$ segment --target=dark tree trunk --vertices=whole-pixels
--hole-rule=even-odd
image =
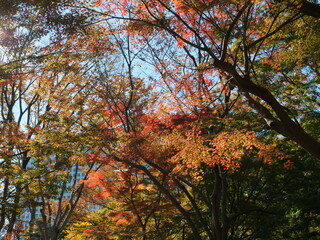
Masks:
[[[320,18],[320,6],[319,4],[308,2],[310,1],[303,0],[302,3],[301,7],[299,8],[300,12],[306,15],[311,16],[316,18]]]
[[[232,77],[231,81],[247,99],[249,104],[264,118],[269,126],[280,134],[294,141],[316,158],[320,160],[320,143],[303,129],[296,121],[292,120],[289,114],[287,109],[281,105],[269,90],[265,88],[258,85],[251,81],[250,77],[241,77],[232,64],[223,61],[215,60],[214,66],[222,70],[227,73]],[[267,104],[272,110],[272,112],[267,108],[258,100],[253,99],[251,95],[259,98]]]

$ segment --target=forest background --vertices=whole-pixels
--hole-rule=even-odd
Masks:
[[[0,234],[5,239],[97,239],[198,239],[222,240],[251,239],[320,239],[320,141],[319,83],[320,79],[320,6],[318,1],[284,0],[81,0],[32,0],[0,0],[0,195]],[[21,217],[27,212],[31,218],[26,222]]]

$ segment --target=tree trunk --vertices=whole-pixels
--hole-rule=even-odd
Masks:
[[[306,15],[311,16],[316,18],[320,18],[320,6],[319,4],[308,2],[310,1],[303,0],[302,3],[301,7],[299,8],[300,12]]]
[[[284,136],[289,138],[294,141],[315,157],[320,160],[320,143],[303,129],[297,122],[292,120],[289,115],[287,110],[281,105],[269,90],[256,84],[250,80],[250,77],[242,77],[235,69],[233,65],[229,63],[216,60],[213,65],[229,74],[233,78],[229,81],[233,84],[238,87],[239,91],[243,93],[243,94],[247,99],[252,108],[254,108],[266,121],[269,126],[280,134]],[[265,102],[273,111],[272,112],[267,108],[260,103],[259,100],[252,99],[251,95],[255,96],[259,98]]]

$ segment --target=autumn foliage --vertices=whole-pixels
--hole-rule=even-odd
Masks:
[[[306,1],[232,0],[154,0],[30,1],[3,1],[0,17],[0,237],[8,240],[24,238],[49,240],[66,239],[74,240],[93,239],[160,239],[230,240],[257,239],[318,239],[319,235],[319,179],[319,54],[319,3]]]

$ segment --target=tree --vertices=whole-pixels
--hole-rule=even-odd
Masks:
[[[214,134],[210,136],[197,136],[198,131],[190,127],[190,120],[179,116],[172,119],[172,123],[166,119],[159,123],[152,126],[146,126],[147,134],[145,139],[140,136],[126,146],[124,153],[112,153],[108,149],[108,156],[105,160],[106,164],[111,165],[113,169],[120,168],[119,172],[101,172],[93,174],[87,182],[89,187],[99,186],[101,190],[99,196],[106,200],[105,207],[116,213],[110,215],[114,223],[107,218],[95,222],[98,232],[93,230],[92,234],[101,234],[107,239],[117,236],[117,231],[122,232],[122,237],[126,236],[137,239],[155,239],[151,235],[153,229],[150,224],[146,224],[148,234],[134,235],[127,230],[126,226],[136,227],[136,221],[125,221],[121,214],[132,209],[148,206],[144,213],[152,211],[157,215],[159,208],[154,209],[149,204],[150,199],[147,194],[139,195],[145,187],[130,174],[135,169],[139,169],[139,176],[148,176],[148,184],[153,183],[171,203],[171,204],[186,222],[177,219],[176,228],[173,232],[183,239],[246,239],[255,238],[268,239],[272,235],[280,238],[287,233],[276,233],[280,229],[284,229],[280,225],[286,226],[289,219],[286,215],[285,198],[291,195],[297,172],[292,172],[295,166],[270,145],[263,144],[251,134],[246,134],[239,132]],[[117,184],[115,179],[125,179],[130,176],[131,184]],[[119,227],[115,230],[111,230],[111,225],[119,221]],[[266,235],[263,229],[265,225],[269,226],[268,231],[271,235]],[[136,193],[134,202],[128,201]],[[170,235],[161,235],[166,239],[170,239]],[[270,224],[278,218],[278,224]],[[101,215],[106,217],[108,210]],[[267,163],[259,160],[261,156]],[[110,227],[102,230],[104,225]],[[303,230],[305,235],[311,233]],[[191,118],[191,123],[197,121]],[[111,201],[116,196],[116,202]],[[258,215],[261,221],[257,221]],[[122,229],[120,222],[124,224]],[[313,207],[312,212],[317,210]],[[234,129],[235,125],[229,128]]]
[[[116,136],[120,134],[121,144],[114,153],[111,148],[103,151],[106,156],[105,162],[109,164],[124,164],[144,172],[171,202],[176,207],[187,223],[187,230],[192,233],[191,238],[201,239],[202,234],[210,238],[226,239],[227,234],[233,231],[234,237],[238,234],[249,238],[257,234],[251,224],[249,216],[253,213],[274,214],[268,211],[268,205],[257,201],[252,209],[249,204],[242,204],[240,208],[236,207],[228,213],[226,197],[228,194],[226,180],[229,176],[227,169],[237,169],[237,164],[241,166],[241,161],[245,159],[247,154],[254,160],[261,155],[268,163],[278,157],[281,163],[283,156],[275,151],[273,147],[259,143],[258,139],[245,132],[237,131],[233,134],[220,130],[227,130],[223,123],[221,128],[217,116],[224,118],[229,114],[234,117],[238,116],[237,112],[240,108],[240,104],[244,105],[243,100],[235,95],[233,80],[229,78],[227,83],[206,85],[214,74],[220,74],[221,79],[226,79],[226,74],[209,69],[211,55],[206,54],[202,50],[198,55],[180,42],[181,49],[173,49],[168,46],[169,52],[172,56],[168,59],[160,58],[165,43],[172,44],[171,40],[153,47],[152,43],[158,40],[157,35],[152,39],[146,39],[147,35],[140,37],[135,35],[129,37],[137,43],[143,42],[150,47],[151,56],[158,63],[155,67],[162,75],[164,82],[173,95],[173,99],[177,100],[178,109],[164,101],[164,110],[170,113],[176,112],[165,119],[165,114],[150,117],[149,122],[144,122],[146,128],[143,132],[138,120],[134,121],[137,125],[134,129],[126,127],[127,121],[120,121],[127,133],[123,135],[116,131]],[[194,196],[204,196],[203,191],[199,190],[194,182],[196,176],[202,175],[196,171],[202,163],[205,168],[212,167],[212,172],[202,176],[204,180],[211,181],[212,186],[216,186],[214,190],[207,194],[211,199],[206,202],[205,197],[200,197],[200,204],[196,201]],[[201,130],[203,126],[192,131],[188,122],[195,122],[196,118],[202,120],[207,128],[207,132],[214,131],[211,140],[203,140],[201,135],[194,134]],[[183,194],[191,209],[181,205],[180,199],[175,198],[173,185],[163,184],[159,181],[162,177],[171,179],[174,184]],[[223,93],[225,102],[219,97],[220,104],[212,107],[213,103],[219,102],[215,99],[212,89],[215,85],[220,87],[216,94]],[[229,216],[238,220],[244,216],[249,219],[245,225],[230,221]],[[114,114],[119,119],[124,119],[121,111],[113,111],[111,107],[108,114]],[[127,29],[141,29],[139,25],[130,24],[121,26]],[[211,214],[208,220],[204,215],[201,209],[210,209]],[[148,35],[153,29],[142,24],[143,29]],[[154,132],[160,118],[159,126],[166,126],[159,132]],[[174,143],[167,153],[164,149],[168,142]],[[184,71],[189,68],[191,73],[189,76],[179,69],[179,64]],[[171,162],[165,159],[175,159],[177,166],[173,166]],[[170,122],[173,129],[178,129],[172,134],[166,127],[170,129]],[[261,79],[260,83],[256,80],[254,84],[266,84]],[[212,129],[209,125],[210,120],[215,123]],[[212,116],[206,119],[202,114],[208,114]],[[244,60],[237,55],[234,60],[239,57],[240,64]],[[264,56],[260,55],[257,61],[262,60]],[[246,233],[246,229],[251,229],[251,234]],[[290,167],[290,162],[284,162],[286,166]],[[263,77],[256,73],[256,79]],[[260,61],[256,68],[263,66]],[[178,126],[182,126],[180,135]],[[187,82],[179,81],[179,77]],[[158,170],[159,174],[155,174],[154,170]],[[244,94],[247,98],[251,99],[249,95]],[[271,46],[266,44],[266,50]],[[161,112],[158,107],[156,113]],[[168,140],[167,135],[173,138]],[[226,150],[223,145],[229,146]],[[184,58],[183,62],[178,60]],[[175,61],[164,61],[170,59]],[[179,104],[179,102],[190,104]],[[196,172],[191,175],[192,170]],[[187,61],[184,56],[188,56]],[[101,184],[102,189],[105,184]],[[180,148],[176,144],[180,144]]]
[[[309,2],[303,1],[301,6],[297,3],[281,1],[277,3],[270,4],[264,1],[254,2],[246,1],[240,2],[227,1],[222,4],[211,1],[146,1],[122,1],[105,4],[101,1],[100,9],[105,16],[128,20],[121,23],[117,28],[126,29],[128,33],[134,35],[143,43],[145,38],[156,38],[160,41],[168,41],[173,38],[184,54],[175,56],[174,61],[179,62],[181,66],[185,65],[185,56],[189,58],[191,62],[195,59],[194,54],[199,51],[204,58],[201,63],[204,70],[215,68],[221,79],[221,84],[236,87],[251,107],[265,119],[268,126],[280,134],[296,142],[314,156],[319,158],[320,145],[310,134],[306,133],[297,120],[300,116],[295,116],[290,109],[284,106],[279,100],[282,96],[280,92],[274,90],[282,83],[276,73],[266,78],[258,72],[262,61],[272,58],[274,52],[290,43],[277,39],[284,29],[291,27],[298,21],[303,21],[304,15],[300,12],[304,12]],[[316,25],[318,20],[314,18],[312,28]]]
[[[319,135],[314,125],[318,116],[318,90],[319,70],[317,53],[319,42],[317,4],[304,1],[227,1],[159,0],[153,1],[145,0],[127,1],[9,1],[12,5],[5,4],[2,34],[3,63],[0,67],[1,83],[1,126],[0,145],[2,193],[0,227],[10,236],[21,234],[18,218],[24,208],[28,207],[33,214],[28,234],[35,239],[34,229],[42,239],[56,239],[64,235],[63,231],[70,220],[67,237],[132,238],[132,228],[137,234],[133,237],[144,239],[152,238],[211,239],[317,238],[318,208],[310,203],[305,207],[300,203],[307,200],[294,194],[294,185],[307,195],[318,196],[300,181],[307,175],[309,184],[316,184],[317,165],[313,171],[307,163],[314,164],[315,160],[302,153],[290,139],[319,159]],[[113,200],[106,204],[102,199],[103,207],[100,212],[84,214],[77,210],[85,183],[99,193],[96,197]],[[67,187],[73,165],[88,168],[83,182]],[[36,222],[35,209],[41,206],[41,221]],[[89,174],[91,167],[102,164],[101,171]],[[64,196],[65,191],[71,191],[71,197],[67,200]],[[73,213],[82,218],[80,222],[73,218]],[[169,209],[168,216],[163,213],[163,206]],[[106,224],[113,225],[114,229],[106,229]],[[4,18],[14,13],[8,22]],[[288,28],[301,29],[294,33]],[[307,40],[306,33],[314,37]],[[143,69],[148,81],[142,77]],[[41,44],[47,37],[50,42]],[[306,161],[299,164],[299,159]]]
[[[68,221],[81,195],[83,185],[77,185],[75,180],[72,188],[67,188],[66,184],[71,178],[70,167],[77,165],[91,170],[93,164],[87,162],[88,155],[95,153],[92,147],[94,125],[100,120],[96,118],[97,108],[89,108],[89,102],[94,101],[95,97],[89,95],[94,85],[91,81],[90,63],[99,56],[92,51],[93,46],[102,53],[108,51],[107,44],[97,46],[94,37],[90,34],[90,41],[86,35],[77,34],[79,45],[72,34],[62,36],[58,39],[52,37],[51,42],[47,44],[39,43],[46,37],[46,33],[30,15],[20,25],[19,19],[24,17],[17,13],[14,20],[6,22],[4,26],[1,46],[3,63],[1,65],[1,88],[0,92],[1,100],[0,111],[1,117],[1,148],[0,152],[1,166],[1,193],[2,197],[1,208],[0,227],[9,236],[21,233],[20,223],[22,212],[29,208],[31,219],[28,229],[23,229],[24,232],[28,231],[31,236],[36,228],[42,230],[41,235],[42,239],[57,239]],[[42,208],[42,222],[37,221],[35,213],[38,208]],[[63,196],[66,191],[70,192],[70,198]],[[53,202],[59,206],[54,211]],[[99,34],[98,28],[94,33]],[[94,31],[88,27],[87,31]]]
[[[181,218],[176,209],[160,191],[153,184],[145,174],[133,168],[114,171],[114,167],[110,166],[106,166],[97,172],[91,174],[88,180],[84,181],[87,184],[88,198],[92,198],[91,202],[100,206],[100,210],[95,212],[89,211],[84,215],[79,218],[75,218],[73,223],[70,223],[70,227],[67,231],[67,239],[73,239],[77,236],[87,237],[93,239],[97,239],[102,238],[107,239],[111,238],[130,239],[169,239],[179,234],[180,228],[173,228],[173,225],[179,225],[176,220]],[[101,187],[102,191],[97,188]]]
[[[76,4],[77,2],[73,0],[55,0],[51,1],[41,0],[30,1],[22,0],[11,0],[7,1],[1,0],[1,12],[0,21],[5,23],[10,21],[14,21],[22,23],[30,24],[31,21],[36,25],[41,27],[39,32],[41,35],[45,35],[49,33],[59,36],[72,33],[74,34],[77,31],[81,31],[85,28],[86,20],[89,17],[83,11],[81,12],[77,11]]]
[[[31,30],[26,33],[20,29],[27,26],[21,26],[16,22],[7,22],[3,30],[4,35],[2,39],[2,58],[4,62],[1,65],[1,105],[0,109],[1,113],[1,160],[2,168],[1,181],[3,185],[1,193],[2,195],[2,202],[0,228],[3,229],[5,225],[8,225],[8,233],[12,233],[20,211],[19,206],[23,189],[23,183],[29,177],[24,172],[30,160],[27,149],[33,133],[25,128],[23,121],[26,121],[26,125],[35,128],[39,125],[38,119],[34,117],[33,113],[37,113],[37,106],[39,95],[30,88],[37,80],[34,74],[37,65],[33,65],[31,60],[27,58],[28,51],[32,51],[32,45],[37,38],[38,34],[38,30],[33,24],[27,25]],[[28,76],[28,81],[23,79]]]

